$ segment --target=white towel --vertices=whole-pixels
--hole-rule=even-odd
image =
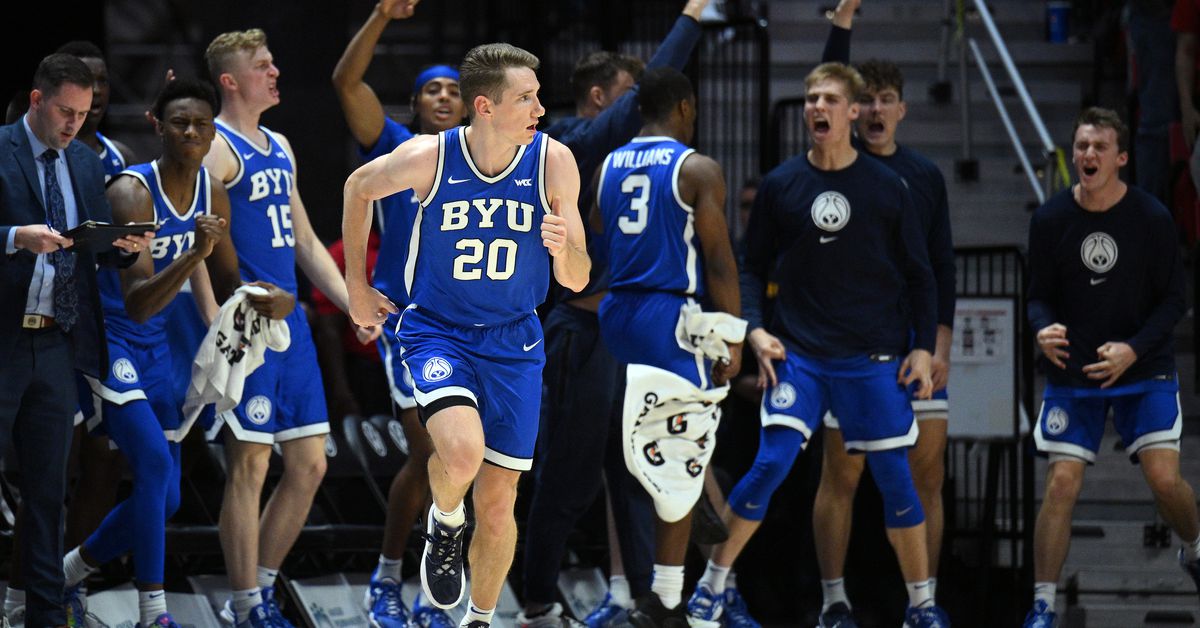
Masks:
[[[698,499],[703,488],[704,472],[716,444],[716,433],[720,418],[719,402],[728,394],[729,385],[704,391],[686,379],[669,371],[645,365],[630,364],[626,373],[627,384],[623,407],[623,449],[627,467],[652,497],[659,517],[668,522],[675,522],[687,515]]]
[[[281,352],[290,347],[290,330],[285,320],[274,320],[260,315],[247,300],[248,295],[264,296],[269,293],[263,287],[244,285],[239,288],[222,307],[206,335],[192,364],[192,375],[183,409],[184,421],[179,430],[167,434],[169,439],[178,442],[185,436],[205,405],[216,402],[216,413],[232,410],[240,403],[245,379],[264,362],[266,349]]]
[[[730,358],[727,343],[739,343],[744,341],[747,325],[747,321],[723,312],[704,312],[698,304],[689,302],[681,306],[680,313],[676,327],[676,338],[680,347],[690,352],[699,354],[711,360],[728,362]]]

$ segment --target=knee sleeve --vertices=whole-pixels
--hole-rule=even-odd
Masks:
[[[744,519],[755,521],[760,521],[765,517],[767,504],[775,491],[787,475],[796,458],[806,445],[805,436],[798,431],[784,427],[774,426],[761,429],[759,449],[752,467],[738,483],[730,494],[728,500],[733,512]]]
[[[873,477],[882,495],[884,510],[885,525],[889,528],[905,528],[924,523],[924,513],[916,491],[908,462],[906,449],[900,448],[883,451],[867,452],[866,458]]]

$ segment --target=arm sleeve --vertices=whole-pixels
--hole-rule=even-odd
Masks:
[[[898,235],[902,269],[906,281],[913,329],[915,334],[913,348],[926,350],[933,354],[936,344],[937,306],[936,283],[929,263],[928,246],[908,188],[898,178],[895,185],[900,203],[898,219],[899,223]]]
[[[930,261],[936,284],[937,298],[937,324],[952,328],[954,319],[956,292],[956,279],[955,256],[952,238],[946,186],[941,174],[935,169],[933,173],[936,180],[936,200],[927,242]]]
[[[1178,249],[1178,241],[1175,226],[1164,210],[1157,226],[1155,239],[1156,262],[1151,280],[1160,299],[1137,334],[1127,341],[1139,357],[1167,345],[1173,337],[1175,326],[1186,311],[1184,272]]]
[[[839,62],[845,64],[850,64],[850,56],[851,30],[839,27],[835,25],[831,25],[831,29],[824,48],[822,56],[822,63],[833,62]]]
[[[1052,243],[1039,210],[1032,218],[1029,230],[1029,284],[1027,306],[1028,317],[1034,333],[1054,323],[1056,316],[1053,306],[1053,296],[1056,292],[1052,264]]]
[[[770,269],[773,265],[778,252],[774,214],[771,204],[772,195],[769,184],[765,181],[755,199],[743,241],[742,264],[739,275],[742,305],[742,315],[748,322],[748,330],[765,327],[764,308],[766,297],[766,287]]]
[[[647,68],[669,66],[682,71],[686,65],[702,33],[702,29],[699,23],[690,17],[681,15],[671,29],[647,64]]]

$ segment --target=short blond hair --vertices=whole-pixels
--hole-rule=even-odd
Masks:
[[[223,33],[214,38],[207,48],[204,56],[212,81],[219,86],[220,80],[220,75],[228,69],[232,58],[239,52],[246,51],[252,54],[256,50],[267,45],[267,36],[262,29],[254,28],[243,31],[234,31]]]
[[[842,83],[845,88],[847,98],[851,103],[855,103],[866,88],[865,83],[860,73],[852,67],[838,62],[827,62],[819,65],[810,72],[805,79],[806,93],[814,84],[827,80],[833,80]]]
[[[538,57],[523,49],[506,43],[491,43],[477,46],[468,51],[459,68],[460,75],[459,84],[462,99],[468,110],[468,115],[473,117],[475,97],[482,95],[496,103],[500,102],[502,93],[506,85],[506,70],[511,67],[519,68],[524,67],[536,71],[540,65]]]

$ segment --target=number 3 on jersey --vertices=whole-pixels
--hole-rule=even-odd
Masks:
[[[278,205],[270,204],[267,209],[268,216],[271,220],[273,235],[271,242],[272,248],[291,247],[295,246],[292,224],[290,205]]]
[[[621,182],[621,191],[625,194],[632,194],[637,192],[637,196],[630,199],[630,210],[634,213],[633,217],[627,216],[619,216],[618,225],[622,232],[629,235],[636,235],[641,233],[645,230],[647,223],[648,200],[650,192],[650,176],[643,174],[631,174]]]

